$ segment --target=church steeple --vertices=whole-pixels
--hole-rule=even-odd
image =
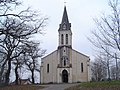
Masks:
[[[69,21],[67,13],[66,6],[64,6],[64,10],[63,14],[62,21],[60,25],[59,30],[71,30],[71,23],[69,23]]]
[[[62,47],[60,46],[64,47],[62,46],[72,47],[72,36],[71,27],[71,23],[69,23],[69,19],[68,18],[66,6],[64,6],[64,10],[62,20],[58,30],[59,34],[59,46],[57,47]]]
[[[64,14],[63,12],[62,22],[60,23],[69,23],[68,17],[67,13],[66,6],[64,6]]]
[[[59,44],[58,48],[59,54],[59,58],[60,62],[59,60],[59,66],[63,68],[66,67],[71,67],[70,62],[71,58],[71,54],[70,51],[72,48],[72,36],[71,27],[71,23],[69,23],[69,21],[67,13],[66,7],[65,5],[62,19],[60,26],[59,27],[58,33],[59,31]]]

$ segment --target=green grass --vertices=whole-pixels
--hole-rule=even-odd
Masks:
[[[100,82],[94,82],[80,83],[79,85],[72,87],[71,87],[65,90],[120,90],[120,81],[102,81]]]
[[[93,82],[83,83],[82,82],[80,86],[85,87],[104,87],[113,86],[111,87],[116,86],[120,86],[120,81],[103,81],[99,82]]]
[[[11,86],[0,87],[0,90],[40,90],[41,88],[45,88],[44,87],[37,85],[9,85]]]

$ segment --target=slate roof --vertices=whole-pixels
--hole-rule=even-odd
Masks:
[[[71,30],[71,23],[69,23],[69,19],[68,18],[66,6],[65,5],[64,10],[62,20],[61,25],[60,23],[59,31],[62,30],[64,30],[63,27],[65,25],[66,25],[66,29],[65,30]]]
[[[63,17],[62,18],[62,22],[60,23],[65,23],[63,22],[68,23],[69,23],[67,12],[66,7],[65,5],[64,10]]]

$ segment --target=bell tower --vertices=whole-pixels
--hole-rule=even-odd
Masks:
[[[69,23],[68,17],[67,13],[66,6],[64,6],[64,10],[61,24],[59,26],[59,31],[58,29],[59,35],[59,46],[57,47],[66,46],[73,48],[72,47],[72,36],[71,27],[71,23]]]
[[[59,65],[61,67],[69,67],[70,65],[70,61],[71,57],[70,56],[70,52],[72,48],[72,34],[71,27],[71,23],[69,23],[69,21],[67,13],[66,6],[64,6],[64,10],[62,20],[60,25],[59,26],[58,32],[59,34],[59,44],[58,48],[59,54],[59,62],[60,60]]]

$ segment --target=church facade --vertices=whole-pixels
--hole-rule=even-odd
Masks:
[[[58,49],[46,56],[41,59],[41,76],[40,74],[41,79],[40,83],[67,83],[82,82],[86,82],[90,81],[90,70],[89,66],[90,62],[90,58],[87,56],[77,51],[72,48],[72,38],[71,23],[69,23],[69,21],[67,13],[66,7],[65,5],[62,20],[61,25],[60,23],[58,31],[59,35],[59,44]]]

